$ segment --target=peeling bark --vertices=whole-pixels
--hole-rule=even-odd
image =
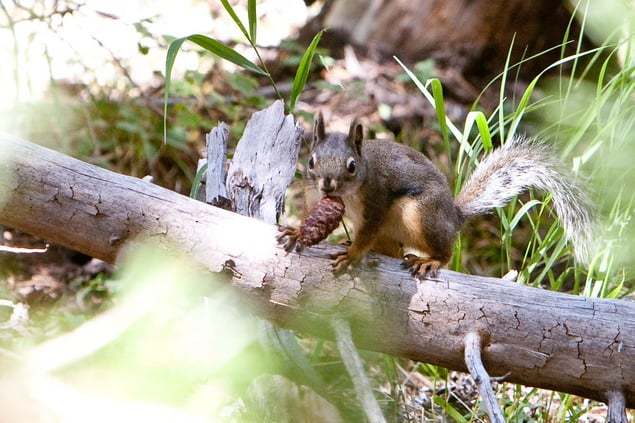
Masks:
[[[400,268],[398,260],[380,257],[376,266],[363,266],[352,273],[333,277],[327,256],[341,247],[321,245],[306,250],[303,255],[286,254],[276,245],[276,226],[213,207],[135,178],[114,173],[21,140],[0,136],[0,224],[7,225],[112,263],[127,242],[140,237],[177,246],[213,272],[231,268],[233,285],[249,300],[256,312],[280,325],[319,336],[332,337],[329,322],[334,315],[349,320],[356,346],[465,371],[463,340],[467,333],[478,332],[483,338],[482,359],[493,377],[509,373],[507,381],[566,392],[602,401],[608,401],[608,392],[622,392],[626,407],[635,407],[635,304],[631,302],[585,298],[522,286],[502,280],[442,271],[437,279],[418,282]]]

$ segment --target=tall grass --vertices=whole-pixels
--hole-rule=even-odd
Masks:
[[[437,80],[420,81],[406,66],[399,62],[424,96],[437,111],[443,136],[452,138],[447,145],[449,158],[458,149],[452,179],[456,194],[479,161],[492,147],[492,142],[500,145],[525,132],[553,144],[563,163],[573,177],[581,179],[589,192],[596,209],[597,220],[595,253],[588,267],[575,262],[565,239],[561,225],[551,216],[550,197],[530,194],[497,211],[500,222],[500,253],[502,274],[515,269],[519,271],[518,282],[591,297],[620,298],[635,293],[635,284],[632,266],[635,238],[631,220],[633,215],[635,198],[635,173],[630,162],[635,155],[635,142],[633,132],[635,124],[635,83],[631,61],[631,37],[610,38],[596,49],[583,50],[581,40],[585,30],[588,8],[577,5],[573,14],[580,12],[582,33],[578,40],[569,40],[569,28],[561,45],[561,59],[548,67],[529,83],[518,102],[506,97],[511,71],[522,64],[511,64],[508,58],[503,71],[495,81],[500,84],[499,104],[489,115],[483,114],[477,101],[463,123],[451,122],[443,111],[445,102]],[[508,421],[576,421],[591,408],[592,403],[567,394],[553,393],[547,396],[544,391],[501,384],[498,390]],[[477,421],[483,415],[478,410],[451,405],[447,394],[434,400],[453,421]],[[457,271],[468,271],[461,259],[465,243],[458,240],[452,266]],[[442,376],[434,366],[422,366],[422,372],[436,380]],[[575,46],[575,53],[568,55],[564,54],[567,46]],[[524,236],[518,240],[516,235],[521,227]],[[556,68],[560,75],[552,76]],[[625,51],[619,60],[618,54]]]
[[[520,269],[520,282],[562,291],[567,281],[574,277],[575,283],[567,291],[597,297],[615,298],[626,294],[634,287],[624,286],[626,270],[618,265],[619,249],[624,246],[618,239],[607,237],[607,229],[621,228],[622,241],[627,241],[625,229],[632,211],[633,193],[623,189],[613,195],[600,197],[593,195],[594,191],[610,192],[610,185],[624,186],[632,180],[632,174],[622,171],[620,176],[606,173],[606,164],[615,162],[609,157],[631,149],[629,133],[635,121],[631,116],[633,105],[632,92],[635,86],[630,80],[631,69],[616,69],[608,81],[606,71],[614,60],[617,45],[608,45],[582,52],[578,50],[573,54],[562,58],[548,67],[529,83],[518,103],[512,105],[502,93],[496,110],[487,117],[482,111],[474,110],[468,114],[462,129],[445,115],[442,91],[438,80],[420,81],[406,66],[399,62],[444,121],[440,128],[450,128],[443,136],[452,136],[455,146],[447,145],[450,150],[458,149],[453,178],[455,194],[459,192],[462,185],[479,161],[492,147],[492,134],[497,135],[496,140],[499,145],[522,133],[520,129],[525,121],[540,129],[531,135],[556,144],[554,151],[559,151],[563,163],[575,178],[583,178],[597,208],[596,213],[598,219],[596,253],[587,269],[573,261],[570,247],[566,243],[561,225],[550,217],[550,196],[536,197],[532,194],[526,199],[514,201],[510,206],[497,211],[501,224],[501,255],[504,274],[517,265]],[[512,259],[515,248],[514,233],[520,224],[528,227],[529,238],[521,240],[527,245],[520,261]],[[570,65],[572,75],[555,80],[543,78],[547,71]],[[511,66],[507,63],[500,79],[502,86],[507,80]],[[538,90],[539,100],[533,100],[538,82],[543,82],[543,87]],[[594,69],[598,76],[592,81],[585,79]],[[454,261],[455,270],[465,270],[459,261]],[[574,73],[577,68],[582,69],[579,77]],[[585,279],[583,284],[579,284],[581,276]],[[457,244],[459,257],[461,244]]]

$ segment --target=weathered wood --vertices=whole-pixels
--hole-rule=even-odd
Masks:
[[[607,419],[607,423],[629,423],[628,417],[626,413],[624,394],[620,391],[612,391],[608,393],[608,402]]]
[[[470,332],[465,337],[465,349],[464,353],[466,366],[475,382],[478,388],[480,396],[483,402],[484,407],[492,423],[504,423],[505,419],[492,387],[492,382],[483,364],[481,357],[482,340],[479,334],[475,332]]]
[[[0,135],[0,224],[7,225],[113,263],[124,244],[138,236],[177,246],[212,271],[231,270],[234,276],[232,282],[254,306],[254,311],[284,326],[319,336],[332,337],[329,321],[334,314],[350,321],[356,346],[465,371],[463,344],[466,333],[476,331],[484,337],[482,355],[485,366],[493,377],[509,373],[508,381],[566,392],[606,402],[608,391],[622,391],[626,407],[635,407],[635,304],[628,301],[594,299],[551,292],[495,279],[442,271],[437,279],[418,283],[399,267],[399,260],[381,258],[375,267],[362,267],[353,273],[334,277],[327,256],[342,247],[321,245],[305,250],[304,255],[286,254],[276,245],[276,226],[207,205],[138,179],[114,173],[24,141]]]
[[[216,206],[229,207],[229,201],[227,191],[225,184],[227,173],[225,162],[227,155],[227,147],[229,139],[229,127],[222,121],[217,127],[213,128],[211,132],[206,136],[207,158],[207,169],[205,198],[208,203]]]
[[[283,102],[278,100],[267,109],[254,113],[248,122],[234,154],[227,176],[227,190],[236,210],[250,210],[246,215],[259,217],[267,222],[275,223],[284,210],[284,194],[294,175],[303,130],[300,125],[295,123],[292,114],[285,117]],[[285,140],[292,140],[294,144],[290,144]],[[270,169],[278,169],[271,173]]]

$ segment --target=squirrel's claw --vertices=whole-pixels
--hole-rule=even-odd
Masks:
[[[280,226],[278,229],[280,233],[276,238],[278,243],[283,246],[284,250],[288,253],[294,250],[294,247],[297,252],[301,252],[304,247],[301,243],[298,242],[299,232],[296,228]]]
[[[347,250],[342,252],[335,253],[330,255],[330,258],[333,259],[331,264],[335,274],[339,274],[345,271],[359,262],[359,258],[355,257]]]
[[[420,280],[424,278],[436,278],[438,274],[438,271],[442,264],[439,260],[428,258],[422,258],[409,253],[408,255],[404,256],[401,266],[405,268],[408,268],[412,276]]]

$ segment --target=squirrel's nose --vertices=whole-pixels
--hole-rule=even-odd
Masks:
[[[321,189],[324,193],[329,193],[334,191],[335,189],[335,185],[333,180],[329,177],[326,177],[322,180]]]

